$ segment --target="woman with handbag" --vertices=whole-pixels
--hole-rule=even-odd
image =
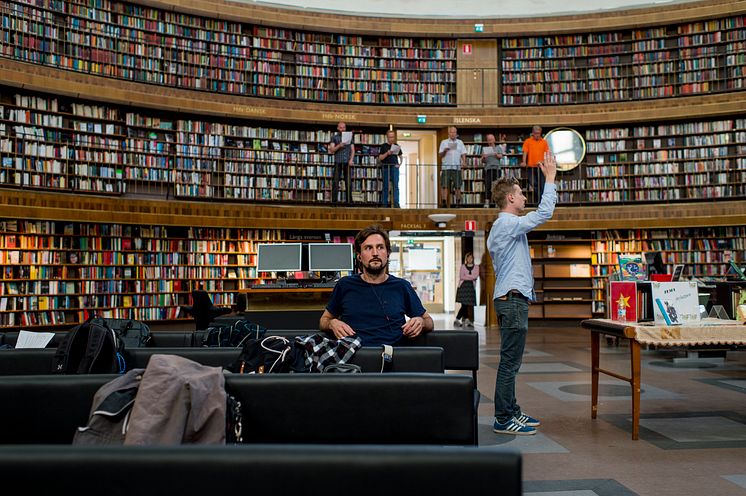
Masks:
[[[460,269],[459,278],[459,283],[456,295],[456,302],[462,304],[456,316],[454,326],[459,327],[463,326],[468,327],[474,327],[470,317],[476,304],[476,294],[474,281],[478,279],[480,271],[479,264],[475,264],[473,253],[467,252],[464,257],[464,261]]]

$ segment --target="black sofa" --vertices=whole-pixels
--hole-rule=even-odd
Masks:
[[[170,347],[150,347],[146,348],[132,348],[124,351],[126,369],[145,368],[151,355],[159,353],[179,355],[205,365],[227,367],[236,360],[241,350],[236,348]],[[24,375],[51,374],[53,367],[55,349],[22,349],[0,350],[0,376],[11,375]],[[440,373],[444,372],[444,354],[441,347],[396,347],[389,372],[421,372]],[[363,372],[380,372],[382,365],[382,347],[363,347],[356,352],[350,363],[360,366]]]
[[[17,482],[30,494],[58,493],[73,494],[106,494],[112,496],[160,496],[172,494],[182,496],[203,496],[207,494],[301,494],[309,496],[327,496],[331,494],[367,494],[391,496],[479,494],[486,491],[504,496],[522,496],[521,456],[518,452],[495,448],[478,448],[415,446],[372,446],[255,445],[247,446],[105,447],[63,446],[0,446],[0,479]]]
[[[151,340],[148,347],[186,347],[193,346],[194,331],[151,331]],[[18,337],[18,331],[0,332],[0,345],[6,344],[12,346],[16,345]],[[54,331],[54,336],[45,348],[56,348],[68,331]]]
[[[226,375],[226,391],[243,402],[243,443],[352,444],[396,444],[477,445],[477,406],[471,377],[459,374],[398,373],[394,374],[298,374]],[[117,376],[110,375],[34,375],[0,377],[0,397],[7,399],[0,410],[0,444],[70,444],[77,427],[86,424],[93,396],[99,387]]]
[[[444,369],[449,370],[457,370],[470,371],[477,386],[477,373],[479,366],[479,339],[477,331],[458,330],[437,330],[410,340],[403,340],[400,346],[427,346],[444,348]],[[187,347],[200,345],[199,333],[188,331],[175,331],[164,330],[151,332],[152,337],[150,347]],[[271,329],[268,334],[281,336],[289,338],[301,335],[313,334],[314,331],[299,329]],[[6,344],[15,345],[18,333],[14,332],[0,333],[0,344]],[[55,348],[66,331],[58,331],[47,348]],[[225,317],[218,320],[225,323],[235,321],[236,317]]]

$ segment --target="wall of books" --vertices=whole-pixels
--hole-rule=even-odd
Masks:
[[[618,126],[611,128],[588,129],[585,133],[587,152],[585,165],[569,174],[560,174],[559,189],[561,202],[651,202],[724,198],[738,198],[746,195],[746,119],[735,118],[706,121],[694,121],[653,125]]]
[[[211,121],[179,115],[165,117],[160,113],[33,94],[22,94],[0,87],[0,185],[33,189],[37,188],[69,192],[91,192],[116,195],[131,193],[147,193],[164,197],[286,202],[332,202],[333,156],[326,152],[332,137],[332,130],[321,130],[310,127],[294,128],[243,121]],[[381,172],[376,162],[379,145],[384,142],[384,130],[354,133],[356,156],[350,174],[350,203],[375,205],[381,201]]]
[[[233,305],[236,292],[275,278],[278,274],[256,272],[256,244],[266,242],[324,242],[324,232],[238,228],[223,228],[27,220],[0,218],[0,327],[46,327],[80,322],[93,314],[143,320],[170,320],[182,318],[178,306],[188,304],[191,290],[202,284],[218,305]],[[541,231],[533,232],[529,243],[532,251],[537,302],[531,309],[532,318],[586,318],[605,315],[609,275],[618,270],[619,254],[660,252],[666,273],[671,273],[675,265],[684,265],[682,279],[695,278],[705,282],[727,278],[731,259],[740,267],[746,265],[746,228],[742,226],[727,227],[638,230],[613,230],[574,232],[559,235]],[[352,232],[328,233],[342,239]]]
[[[587,152],[583,163],[572,171],[559,172],[557,177],[558,197],[560,205],[579,204],[660,202],[741,198],[746,197],[746,119],[734,118],[644,125],[620,125],[612,127],[578,129],[585,137]],[[482,153],[487,146],[486,137],[488,133],[495,133],[497,144],[506,150],[500,166],[500,174],[521,177],[522,144],[531,129],[459,129],[459,134],[467,149],[467,164],[462,173],[465,204],[477,206],[483,203],[486,186]],[[544,128],[544,134],[551,128]]]
[[[7,0],[0,8],[0,56],[93,75],[179,88],[248,96],[330,102],[399,105],[455,105],[455,40],[360,36],[281,29],[202,17],[114,0]]]
[[[190,317],[180,314],[179,306],[189,304],[191,290],[201,286],[209,292],[216,305],[232,305],[236,292],[275,277],[276,273],[256,273],[256,243],[291,241],[324,241],[324,233],[255,229],[188,227],[0,219],[0,326],[34,328],[81,322],[92,315],[143,320],[170,320]]]
[[[618,31],[501,39],[501,103],[508,106],[574,104],[612,102],[704,94],[743,90],[746,86],[745,70],[746,66],[746,15],[659,27]]]
[[[195,117],[112,105],[105,105],[0,87],[0,186],[118,195],[140,193],[181,198],[298,203],[331,202],[333,156],[326,152],[333,130],[304,125]],[[588,150],[582,166],[558,175],[559,204],[582,204],[680,201],[746,198],[746,118],[722,119],[582,129]],[[488,133],[496,134],[498,146],[505,150],[499,173],[520,177],[521,147],[529,129],[462,129],[461,134],[467,149],[467,161],[463,173],[464,206],[483,206],[487,187],[482,156]],[[355,133],[356,157],[350,175],[351,203],[372,205],[381,202],[381,169],[375,164],[379,147],[384,141],[385,129],[367,128]]]

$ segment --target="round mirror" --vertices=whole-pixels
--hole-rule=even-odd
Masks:
[[[570,128],[556,128],[548,132],[545,137],[550,150],[556,157],[558,171],[568,171],[573,169],[579,165],[584,159],[586,151],[586,144],[580,133]]]

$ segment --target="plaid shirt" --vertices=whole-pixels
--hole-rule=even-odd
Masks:
[[[315,334],[308,336],[299,336],[295,338],[296,343],[302,346],[306,351],[306,355],[305,364],[310,372],[322,372],[324,368],[332,364],[343,364],[352,358],[355,353],[362,345],[360,338],[356,336],[348,336],[338,340],[333,340],[329,339],[322,334]]]

